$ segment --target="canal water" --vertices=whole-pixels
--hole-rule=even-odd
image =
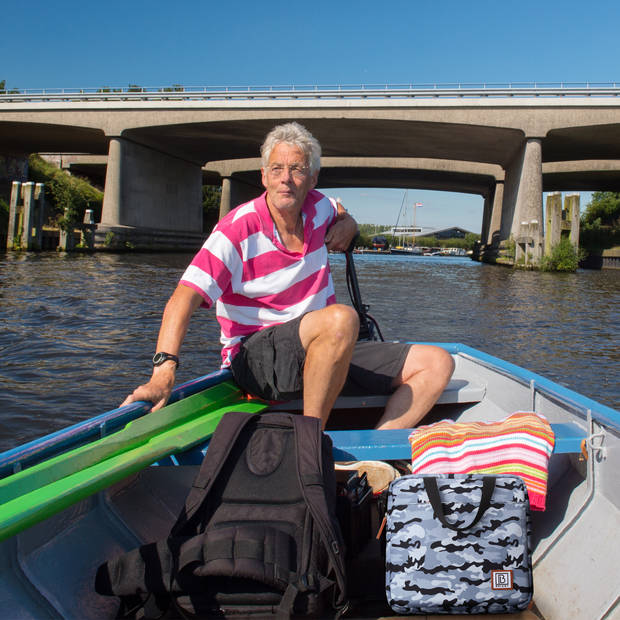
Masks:
[[[0,254],[0,452],[91,416],[117,407],[134,387],[148,379],[162,310],[191,255],[179,254],[120,254],[70,255],[51,253]],[[466,258],[357,255],[355,260],[362,294],[386,339],[464,343],[527,368],[615,408],[620,408],[620,392],[617,369],[620,358],[620,271],[581,271],[575,274],[523,272],[474,262]],[[181,356],[179,383],[219,367],[219,331],[213,310],[200,310],[194,316]],[[348,303],[343,255],[330,256],[339,300]]]

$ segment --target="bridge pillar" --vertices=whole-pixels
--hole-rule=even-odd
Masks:
[[[502,207],[504,192],[504,180],[497,180],[495,186],[494,190],[485,196],[481,234],[482,254],[481,258],[485,259],[495,257],[497,253],[499,245],[502,214]]]
[[[120,137],[115,137],[110,140],[101,223],[97,226],[96,245],[109,245],[116,246],[120,244],[135,247],[182,247],[186,243],[194,249],[202,238],[202,210],[201,197],[202,173],[199,165],[137,144]]]
[[[231,177],[222,177],[222,189],[220,202],[219,219],[222,219],[226,214],[230,212],[232,208],[231,203]]]
[[[512,236],[515,240],[523,235],[524,225],[528,228],[528,236],[532,237],[533,248],[531,248],[532,258],[536,261],[540,259],[542,252],[541,242],[543,234],[542,175],[542,142],[540,138],[529,137],[525,140],[520,150],[506,171],[506,178],[503,201],[500,236],[502,240],[507,240]],[[532,226],[536,227],[536,235],[529,235]]]
[[[223,217],[231,210],[236,207],[257,197],[263,193],[264,189],[236,179],[232,176],[222,176],[222,192],[221,196],[219,218]]]

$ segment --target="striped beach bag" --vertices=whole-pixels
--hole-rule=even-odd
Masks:
[[[548,421],[541,415],[529,412],[517,412],[502,420],[493,422],[457,422],[446,420],[414,429],[409,438],[412,450],[412,474],[505,474],[519,476],[524,482],[527,489],[530,506],[533,510],[545,510],[549,459],[554,447],[554,434]]]

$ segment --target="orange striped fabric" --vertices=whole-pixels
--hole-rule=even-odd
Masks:
[[[441,473],[480,473],[517,475],[523,479],[527,488],[531,508],[535,510],[545,510],[549,458],[553,450],[555,439],[550,425],[544,417],[533,412],[517,412],[500,421],[492,422],[457,422],[446,420],[433,424],[419,427],[413,431],[409,437],[412,450],[412,473],[428,474]]]

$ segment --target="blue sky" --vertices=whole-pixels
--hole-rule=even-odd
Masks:
[[[174,2],[157,0],[110,0],[103,2],[33,0],[3,3],[0,43],[0,77],[12,88],[55,88],[122,87],[131,84],[155,87],[181,84],[186,86],[416,84],[539,82],[620,82],[619,3],[615,0],[582,1],[522,0],[518,3],[483,0],[413,0],[385,2],[320,0],[315,2],[178,0]],[[409,191],[411,200],[425,204],[419,214],[420,224],[427,226],[459,225],[479,233],[483,201],[480,197],[425,191]],[[397,216],[404,193],[398,190],[339,190],[339,194],[360,222],[381,222]],[[582,194],[582,209],[590,195]]]

